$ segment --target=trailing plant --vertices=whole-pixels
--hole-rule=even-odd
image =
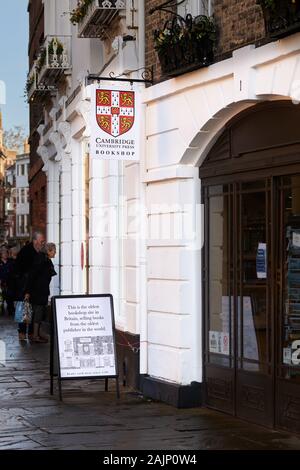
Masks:
[[[165,75],[174,76],[204,66],[208,65],[213,62],[214,50],[214,46],[217,39],[217,30],[213,18],[205,15],[201,15],[194,17],[189,14],[184,18],[178,15],[174,16],[172,20],[168,20],[162,29],[154,31],[154,46],[158,54],[162,71]]]
[[[26,83],[26,93],[28,93],[29,92],[31,88],[34,83],[35,78],[34,78],[33,74],[32,76],[28,77]]]
[[[56,41],[57,46],[57,50],[56,51],[57,55],[61,55],[62,54],[64,50],[64,46],[57,38],[53,38],[48,45],[48,53],[49,55],[53,55],[54,53],[54,45]]]
[[[280,2],[280,0],[257,0],[256,3],[260,5],[263,9],[267,9],[271,11],[275,12],[276,8]],[[292,6],[296,5],[297,1],[298,0],[286,0],[283,2],[287,5],[285,6]]]
[[[173,20],[166,22],[163,29],[154,31],[154,47],[159,54],[170,51],[170,48],[176,46],[183,46],[188,42],[202,43],[204,39],[214,42],[216,41],[217,33],[215,24],[213,18],[203,15],[198,16],[194,18],[189,14],[185,19],[178,17],[174,17]]]
[[[274,10],[276,5],[276,0],[257,0],[257,4],[261,5],[262,8]]]
[[[261,6],[265,24],[266,33],[271,37],[276,38],[280,38],[293,33],[294,32],[299,31],[300,13],[300,0],[256,0],[256,3]]]
[[[70,20],[73,25],[75,25],[79,23],[83,20],[87,13],[90,6],[93,2],[95,0],[78,0],[76,8],[72,10],[70,16]]]
[[[62,43],[56,38],[52,38],[52,39],[48,44],[48,55],[50,56],[54,54],[54,47],[55,41],[57,44],[57,48],[56,53],[59,57],[63,52],[64,51],[64,47]],[[40,54],[37,60],[36,68],[37,72],[40,72],[42,68],[45,64],[46,63],[47,51],[46,47],[43,47],[40,52]]]

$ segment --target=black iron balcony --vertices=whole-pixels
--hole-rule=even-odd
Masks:
[[[107,36],[107,31],[109,30],[111,23],[120,12],[126,8],[126,0],[80,0],[78,5],[71,13],[70,21],[74,24],[78,24],[78,36],[81,38],[96,38],[105,39]]]
[[[155,48],[158,54],[163,76],[170,77],[176,76],[210,65],[214,59],[214,48],[216,40],[216,29],[212,17],[201,15],[194,18],[189,14],[184,20],[178,15],[166,23],[163,29],[154,31]]]
[[[261,6],[263,14],[266,32],[269,37],[276,39],[284,37],[294,33],[300,31],[300,0],[257,0],[257,3]]]

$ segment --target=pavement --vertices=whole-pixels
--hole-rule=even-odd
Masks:
[[[63,384],[63,402],[59,401],[56,384],[54,397],[49,394],[49,346],[44,344],[32,344],[18,341],[16,325],[11,321],[2,317],[0,321],[0,340],[6,344],[6,360],[0,359],[0,450],[151,450],[262,450],[300,450],[300,436],[268,429],[242,421],[227,415],[203,408],[185,409],[179,410],[165,404],[145,399],[138,391],[121,387],[121,398],[117,399],[113,381],[110,381],[109,392],[104,391],[104,381],[87,380],[67,382]]]

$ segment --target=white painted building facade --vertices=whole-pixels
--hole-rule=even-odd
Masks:
[[[23,240],[29,239],[30,233],[29,231],[30,221],[29,187],[28,177],[29,171],[29,153],[25,153],[23,154],[17,155],[15,163],[15,178],[16,184],[15,189],[16,211],[16,238],[25,241]],[[26,152],[28,146],[26,144],[24,149]]]
[[[61,15],[69,9],[69,2],[45,0],[45,27],[51,35],[70,35],[72,47],[72,68],[68,73],[68,87],[63,94],[53,95],[53,108],[45,113],[45,125],[39,128],[41,137],[39,153],[43,159],[48,181],[48,240],[57,243],[60,248],[57,263],[60,273],[54,292],[63,294],[110,293],[114,295],[116,327],[120,331],[139,336],[140,360],[139,372],[153,379],[178,386],[188,386],[194,382],[202,384],[203,377],[202,336],[203,315],[202,306],[201,252],[203,225],[199,168],[230,119],[259,102],[268,101],[299,99],[300,61],[299,34],[255,48],[251,45],[235,51],[232,57],[205,68],[155,85],[143,91],[143,105],[140,111],[142,148],[139,162],[124,163],[102,161],[89,156],[90,118],[90,90],[84,79],[90,73],[106,76],[111,72],[117,75],[144,67],[144,2],[139,0],[135,23],[136,41],[123,41],[122,36],[128,26],[129,11],[121,20],[122,28],[108,55],[109,45],[96,39],[78,39],[76,26],[71,26],[67,16]],[[113,214],[110,227],[114,235],[103,237],[103,224],[107,224],[107,213]],[[137,224],[135,214],[140,216]],[[126,232],[126,237],[118,237]]]

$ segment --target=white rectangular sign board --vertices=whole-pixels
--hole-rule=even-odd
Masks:
[[[114,85],[91,85],[91,130],[90,153],[92,158],[103,160],[117,160],[136,161],[140,159],[140,127],[141,115],[140,92],[138,87],[134,87],[127,83],[116,82]]]
[[[116,364],[116,355],[114,331],[114,322],[113,303],[112,296],[102,296],[54,297],[59,366],[61,379],[103,377],[114,377],[117,375]]]

